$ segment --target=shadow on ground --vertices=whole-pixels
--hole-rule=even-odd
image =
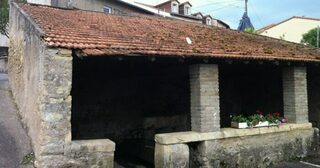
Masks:
[[[19,168],[34,167],[31,165],[22,165],[20,164],[24,157],[28,154],[32,152],[30,140],[18,117],[18,112],[14,102],[12,98],[11,93],[9,89],[8,84],[7,74],[0,74],[0,168]]]

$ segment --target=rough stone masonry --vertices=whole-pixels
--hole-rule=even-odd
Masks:
[[[82,141],[71,141],[71,101],[72,67],[72,50],[56,48],[48,48],[43,42],[40,37],[43,32],[22,12],[16,4],[12,4],[10,12],[10,43],[8,72],[10,85],[15,99],[23,120],[28,129],[28,133],[32,139],[32,144],[36,159],[35,167],[87,167],[91,166],[102,167],[113,167],[113,161],[115,148],[115,144],[111,141],[107,139]]]
[[[288,67],[284,69],[283,81],[284,93],[285,115],[292,124],[269,128],[241,130],[220,127],[219,86],[219,69],[217,64],[200,64],[190,66],[191,115],[192,125],[192,132],[167,134],[156,138],[155,167],[266,167],[276,164],[277,162],[298,157],[304,157],[313,152],[318,152],[318,130],[313,128],[308,122],[306,72],[304,67]],[[23,121],[28,128],[28,133],[32,139],[32,144],[35,154],[37,167],[61,168],[68,167],[113,167],[115,143],[108,139],[74,141],[71,137],[71,113],[72,99],[71,94],[73,62],[74,51],[70,49],[47,47],[42,40],[43,32],[17,5],[13,3],[10,12],[10,45],[8,69],[10,78],[10,85],[16,102],[21,114]]]

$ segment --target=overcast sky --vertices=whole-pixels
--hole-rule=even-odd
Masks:
[[[256,29],[263,27],[270,24],[279,22],[288,18],[292,16],[302,16],[309,17],[320,18],[320,0],[249,0],[248,8],[249,12],[248,12],[252,22]],[[244,10],[244,0],[189,0],[193,6],[193,13],[200,11],[206,14],[210,14],[214,17],[219,19],[225,22],[231,26],[231,27],[236,29],[243,14]],[[144,3],[154,5],[163,2],[167,0],[136,0],[136,1]],[[180,2],[184,2],[186,0],[180,0]]]

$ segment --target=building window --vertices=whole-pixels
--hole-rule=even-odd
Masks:
[[[174,13],[178,13],[178,7],[179,9],[178,4],[177,2],[172,2],[172,7],[170,8],[172,8],[171,12]]]
[[[209,18],[206,19],[206,24],[208,25],[212,25],[212,20]]]
[[[191,15],[191,8],[188,4],[187,6],[186,4],[184,14],[187,15]]]
[[[104,6],[103,9],[104,13],[111,14],[112,12],[112,8],[110,7]]]

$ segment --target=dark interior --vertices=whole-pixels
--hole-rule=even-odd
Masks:
[[[72,136],[74,140],[108,138],[116,143],[115,159],[117,163],[131,163],[127,160],[142,161],[147,165],[152,166],[154,154],[154,134],[187,131],[191,130],[190,125],[190,108],[189,63],[182,63],[172,58],[162,58],[152,59],[140,57],[131,58],[95,57],[78,58],[74,55],[73,64],[72,109]],[[219,64],[219,70],[221,122],[221,127],[230,127],[230,115],[239,114],[249,115],[255,114],[257,109],[267,114],[271,112],[280,112],[283,116],[282,75],[281,66],[269,64],[260,65],[256,64],[239,64]]]
[[[315,127],[320,128],[320,114],[319,116],[320,108],[320,88],[319,90],[320,82],[320,67],[318,66],[316,66],[310,65],[307,70],[307,80],[308,86],[307,84],[308,92],[308,100],[309,116],[309,120],[313,125]]]
[[[283,116],[283,103],[282,80],[282,70],[281,66],[274,65],[270,64],[262,64],[264,65],[256,64],[224,64],[219,66],[219,70],[220,98],[220,107],[221,111],[220,115],[221,121],[221,127],[230,127],[231,118],[230,115],[240,115],[238,114],[250,115],[255,114],[258,109],[266,114],[276,112],[280,112]]]
[[[163,133],[185,131],[190,131],[190,109],[188,65],[182,64],[175,59],[163,59],[151,60],[146,58],[124,59],[105,57],[91,57],[80,59],[74,55],[73,66],[72,107],[72,136],[73,140],[108,138],[116,143],[116,147],[115,160],[119,162],[123,159],[140,159],[148,163],[152,163],[154,155],[154,135],[158,133]]]

